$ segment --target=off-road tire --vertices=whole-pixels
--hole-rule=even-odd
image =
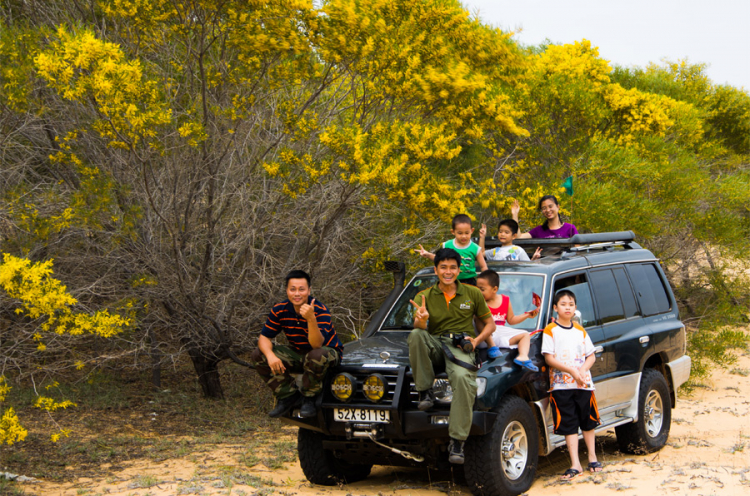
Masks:
[[[298,454],[302,470],[306,477],[311,483],[329,486],[356,482],[365,479],[369,474],[373,465],[353,464],[341,459],[336,458],[331,451],[323,449],[324,434],[307,429],[300,428],[298,432]]]
[[[659,450],[666,444],[671,426],[671,415],[672,407],[668,384],[665,378],[657,369],[645,369],[642,375],[638,399],[638,420],[634,423],[622,425],[615,428],[617,440],[621,451],[634,454],[644,454]]]
[[[466,460],[464,470],[467,482],[474,495],[513,496],[526,492],[534,481],[538,464],[539,433],[534,412],[524,400],[516,396],[505,396],[495,410],[498,414],[491,432],[482,436],[469,436],[466,445]],[[506,450],[509,441],[520,442],[521,446],[513,446],[515,450]]]

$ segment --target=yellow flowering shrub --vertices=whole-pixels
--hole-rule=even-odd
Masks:
[[[26,437],[28,433],[27,430],[22,427],[16,414],[13,408],[9,406],[3,413],[2,417],[0,417],[0,445],[6,444],[8,445],[12,445],[17,442],[23,441]]]
[[[66,409],[69,407],[75,407],[76,404],[68,400],[61,401],[57,401],[52,398],[43,396],[39,396],[36,400],[34,406],[37,408],[50,412],[60,409]]]
[[[72,311],[76,301],[66,290],[65,286],[52,277],[52,262],[33,263],[28,260],[3,253],[3,260],[0,264],[0,287],[8,297],[18,303],[15,312],[39,323],[38,331],[31,336],[38,352],[43,352],[47,349],[43,341],[45,332],[53,332],[58,334],[79,335],[87,333],[107,338],[122,332],[132,321],[104,310],[90,314]],[[0,444],[11,444],[23,440],[28,432],[20,425],[17,415],[12,408],[7,408],[0,422]],[[73,402],[66,400],[58,401],[50,397],[39,395],[34,406],[49,412],[76,406]],[[0,403],[4,402],[10,389],[4,377],[0,377]],[[62,435],[68,436],[69,431],[62,430],[51,437],[55,442]],[[84,364],[79,360],[75,365],[77,369],[83,368]],[[57,383],[53,383],[45,388],[57,387]]]
[[[504,90],[508,84],[519,80],[525,63],[516,45],[510,41],[510,35],[470,17],[458,1],[363,0],[335,0],[324,3],[325,17],[320,29],[322,35],[315,40],[324,59],[350,67],[351,71],[361,75],[363,87],[371,100],[398,99],[409,103],[414,110],[444,121],[456,131],[478,139],[488,132],[506,131],[524,136],[528,132],[514,122],[521,114]]]
[[[16,112],[23,112],[29,110],[29,98],[34,88],[33,59],[40,49],[42,37],[47,33],[45,29],[33,29],[26,27],[18,29],[7,29],[3,25],[0,29],[0,96],[7,106]]]
[[[6,444],[11,445],[15,442],[23,441],[27,435],[27,431],[22,427],[16,414],[11,406],[4,411],[0,421],[0,445]],[[11,388],[7,384],[7,382],[4,376],[0,376],[0,403],[4,403],[7,395]]]
[[[112,142],[132,146],[143,141],[147,142],[155,137],[158,127],[171,122],[171,111],[164,101],[156,82],[148,80],[138,60],[128,60],[116,44],[98,39],[93,32],[85,29],[71,30],[61,25],[49,47],[38,54],[34,59],[38,75],[63,98],[83,104],[94,103],[101,117],[92,127]]]
[[[93,314],[77,313],[70,308],[77,302],[66,290],[65,286],[52,277],[52,261],[36,263],[7,254],[3,254],[3,262],[0,266],[0,286],[9,297],[20,302],[16,312],[27,316],[32,319],[42,319],[41,330],[64,334],[78,335],[88,333],[110,338],[131,324],[130,319],[111,314],[106,310],[98,311]]]

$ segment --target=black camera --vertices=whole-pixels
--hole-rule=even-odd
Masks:
[[[452,334],[452,344],[457,347],[461,349],[466,353],[470,353],[475,349],[471,341],[470,341],[467,333],[461,333],[457,334]]]

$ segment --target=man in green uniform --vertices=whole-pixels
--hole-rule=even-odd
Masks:
[[[430,409],[434,403],[434,397],[431,390],[435,375],[433,365],[445,366],[453,392],[450,409],[449,432],[451,439],[449,447],[449,462],[457,464],[464,464],[463,447],[471,428],[474,402],[477,390],[473,351],[467,352],[452,344],[452,336],[465,332],[474,348],[494,332],[495,324],[490,311],[480,291],[476,287],[458,282],[461,262],[461,257],[454,249],[442,248],[435,253],[434,267],[439,283],[419,293],[411,303],[416,307],[414,327],[408,339],[411,367],[419,399],[418,408],[423,411]],[[475,335],[473,321],[475,316],[480,324],[479,335]]]

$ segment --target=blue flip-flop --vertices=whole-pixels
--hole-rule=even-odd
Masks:
[[[493,359],[497,358],[501,356],[501,354],[498,347],[497,346],[493,346],[488,348],[488,357],[489,359]]]
[[[528,369],[529,370],[534,372],[538,372],[539,371],[538,367],[537,367],[529,360],[522,361],[517,358],[513,360],[515,364]]]

